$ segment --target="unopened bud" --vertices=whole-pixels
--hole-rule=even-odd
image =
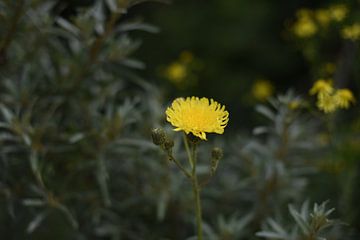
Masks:
[[[221,148],[218,147],[214,147],[212,150],[211,156],[212,154],[212,159],[220,160],[223,156],[223,152]]]
[[[154,144],[156,145],[160,145],[164,144],[164,143],[166,140],[166,135],[163,129],[161,128],[154,128],[152,131],[152,139]]]
[[[213,149],[211,155],[212,155],[211,164],[211,175],[214,175],[218,166],[219,161],[223,156],[223,152],[221,148],[216,147],[214,148]]]
[[[165,142],[164,143],[164,147],[166,150],[170,150],[174,147],[174,143],[173,139],[166,138]]]

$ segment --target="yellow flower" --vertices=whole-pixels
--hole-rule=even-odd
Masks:
[[[166,77],[173,82],[178,83],[182,81],[186,76],[187,74],[187,70],[185,66],[184,65],[177,62],[175,62],[171,64],[166,68],[165,73]]]
[[[313,86],[310,90],[310,95],[314,95],[316,94],[323,95],[323,94],[327,95],[331,94],[334,90],[332,86],[332,82],[330,80],[326,80],[320,79],[316,81]]]
[[[355,99],[352,93],[349,89],[340,89],[336,91],[334,96],[336,103],[340,108],[344,108],[345,109],[349,108],[350,104],[351,103],[355,103]]]
[[[171,123],[175,127],[174,131],[183,131],[187,134],[191,133],[201,139],[206,140],[206,133],[214,133],[223,134],[225,128],[227,124],[229,119],[229,115],[228,111],[225,111],[225,107],[220,104],[212,99],[205,98],[191,97],[187,97],[186,99],[182,98],[178,98],[173,101],[170,107],[168,107],[166,111],[167,121]]]
[[[331,20],[331,16],[330,12],[326,9],[320,9],[315,11],[315,17],[316,19],[320,24],[321,25],[325,27],[329,24]]]
[[[261,80],[256,80],[253,86],[252,87],[252,95],[253,95],[255,99],[262,101],[266,100],[268,98],[273,94],[274,90],[274,88],[270,81],[259,79]]]
[[[299,37],[304,38],[310,37],[314,35],[317,31],[317,27],[312,17],[312,13],[311,11],[306,9],[301,9],[297,14],[297,21],[294,23],[293,28],[294,34]]]
[[[319,95],[318,94],[317,105],[318,108],[326,113],[331,113],[335,111],[337,109],[338,105],[336,99],[332,96],[334,95],[323,93],[325,94]]]
[[[333,20],[340,22],[341,21],[346,17],[348,12],[348,8],[343,4],[336,4],[338,5],[334,5],[329,8],[330,13]]]
[[[185,51],[181,52],[179,59],[180,57],[180,61],[181,61],[187,64],[188,63],[192,62],[193,58],[194,58],[193,54],[189,51]]]
[[[344,27],[341,32],[343,38],[345,39],[354,40],[352,41],[360,39],[360,24],[356,23],[355,24],[348,26]]]
[[[302,101],[297,99],[295,100],[291,100],[293,101],[289,102],[288,107],[289,109],[294,110],[299,109],[301,107],[302,103]]]
[[[334,74],[334,73],[336,70],[336,65],[334,63],[328,62],[329,63],[324,63],[326,64],[322,65],[321,70],[323,73],[329,75]]]

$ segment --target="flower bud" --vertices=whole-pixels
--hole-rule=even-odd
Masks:
[[[160,145],[164,144],[164,143],[166,140],[166,135],[163,129],[161,128],[154,128],[152,131],[152,139],[154,144],[156,145]]]
[[[170,150],[174,147],[174,143],[173,139],[166,138],[165,143],[164,141],[164,146],[165,150]]]
[[[212,154],[212,159],[220,160],[223,156],[223,152],[221,148],[218,147],[214,147],[212,150],[211,156]]]
[[[214,147],[211,154],[212,155],[211,164],[211,175],[214,175],[218,166],[219,161],[223,156],[223,152],[221,148],[215,147]]]

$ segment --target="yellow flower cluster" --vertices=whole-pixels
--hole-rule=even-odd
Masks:
[[[194,79],[192,65],[193,60],[193,56],[191,52],[187,51],[183,51],[180,55],[178,59],[171,63],[167,66],[165,68],[163,71],[163,76],[178,87],[183,87],[189,79]]]
[[[343,38],[346,39],[353,40],[351,41],[359,40],[360,38],[360,25],[359,23],[355,23],[349,26],[345,26],[342,30],[341,33]]]
[[[295,35],[302,38],[305,38],[313,36],[317,31],[317,26],[313,18],[313,12],[307,9],[302,9],[297,12],[297,19],[293,26],[293,30]]]
[[[319,109],[326,113],[331,113],[340,108],[345,109],[349,108],[351,103],[355,103],[355,99],[352,93],[349,89],[335,89],[332,85],[332,80],[327,80],[320,79],[315,82],[313,86],[310,90],[310,95],[317,95],[317,102],[316,104]]]
[[[206,137],[206,133],[214,133],[223,134],[225,128],[228,122],[229,118],[229,114],[222,105],[212,99],[205,98],[191,97],[185,98],[178,98],[173,101],[170,107],[168,107],[166,111],[167,121],[171,123],[175,127],[174,131],[183,131],[187,134],[191,133],[196,136],[203,140],[207,140]]]
[[[274,94],[274,88],[270,81],[262,79],[258,79],[260,80],[256,80],[252,87],[252,91],[251,91],[254,98],[260,101],[264,101]]]
[[[337,4],[329,7],[329,12],[332,19],[338,22],[340,22],[344,20],[347,15],[348,11],[348,9],[346,5],[342,4]]]
[[[167,67],[166,72],[167,77],[174,82],[180,82],[185,78],[187,74],[187,70],[185,66],[185,65],[182,64],[177,62],[174,62]]]
[[[343,4],[339,4],[335,5],[332,5],[327,8],[319,9],[315,10],[305,9],[300,9],[296,14],[296,20],[292,27],[293,32],[297,37],[304,38],[308,38],[316,34],[320,27],[327,27],[332,21],[336,22],[340,22],[344,20],[348,12],[348,8]]]

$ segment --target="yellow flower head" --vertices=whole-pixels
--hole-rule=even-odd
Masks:
[[[313,86],[310,90],[310,95],[314,95],[317,94],[321,95],[326,94],[331,94],[334,90],[332,86],[332,82],[330,80],[326,80],[320,79],[316,81]]]
[[[181,51],[180,58],[179,56],[181,62],[188,64],[188,63],[192,62],[194,58],[193,54],[189,51],[183,51],[182,53]]]
[[[294,110],[299,109],[301,107],[302,103],[302,101],[297,99],[294,100],[290,102],[289,101],[288,107],[289,109]]]
[[[228,122],[229,118],[229,113],[225,110],[225,106],[222,106],[217,102],[212,99],[205,98],[191,97],[185,98],[178,98],[173,101],[170,107],[168,107],[166,111],[167,121],[171,123],[175,127],[174,131],[183,131],[187,134],[191,133],[201,139],[206,140],[206,133],[214,133],[223,134],[225,128]]]
[[[360,39],[360,25],[359,23],[355,23],[355,24],[349,26],[345,26],[342,30],[341,33],[343,38],[345,39],[354,40],[352,41]]]
[[[331,14],[332,19],[339,22],[343,20],[344,20],[347,15],[348,11],[348,8],[343,4],[338,4],[330,7],[329,10]]]
[[[270,81],[259,79],[261,80],[256,80],[253,86],[252,87],[252,95],[253,95],[255,99],[262,101],[266,100],[268,98],[273,94],[274,90],[274,88]]]
[[[355,99],[352,93],[349,89],[341,89],[337,90],[334,96],[336,102],[339,107],[342,108],[346,109],[349,108],[350,104],[351,103],[355,103]]]
[[[331,16],[330,11],[329,11],[326,9],[320,9],[315,11],[315,17],[316,19],[320,24],[321,25],[325,27],[329,24],[331,20]]]
[[[321,68],[321,72],[326,75],[330,75],[334,74],[334,73],[336,70],[336,65],[334,63],[328,62],[324,64],[323,64]]]
[[[338,107],[336,99],[330,94],[321,94],[323,95],[318,95],[317,104],[317,106],[318,108],[326,113],[330,113],[334,112],[337,108]]]
[[[298,11],[297,16],[297,20],[294,24],[293,27],[293,31],[296,36],[303,38],[305,38],[313,36],[317,31],[317,26],[314,21],[312,16],[312,12],[311,11],[306,9],[301,9],[303,10]]]
[[[180,63],[176,62],[175,62],[171,64],[166,68],[165,73],[166,77],[173,82],[178,83],[182,81],[186,76],[187,75],[187,71],[186,66]]]

